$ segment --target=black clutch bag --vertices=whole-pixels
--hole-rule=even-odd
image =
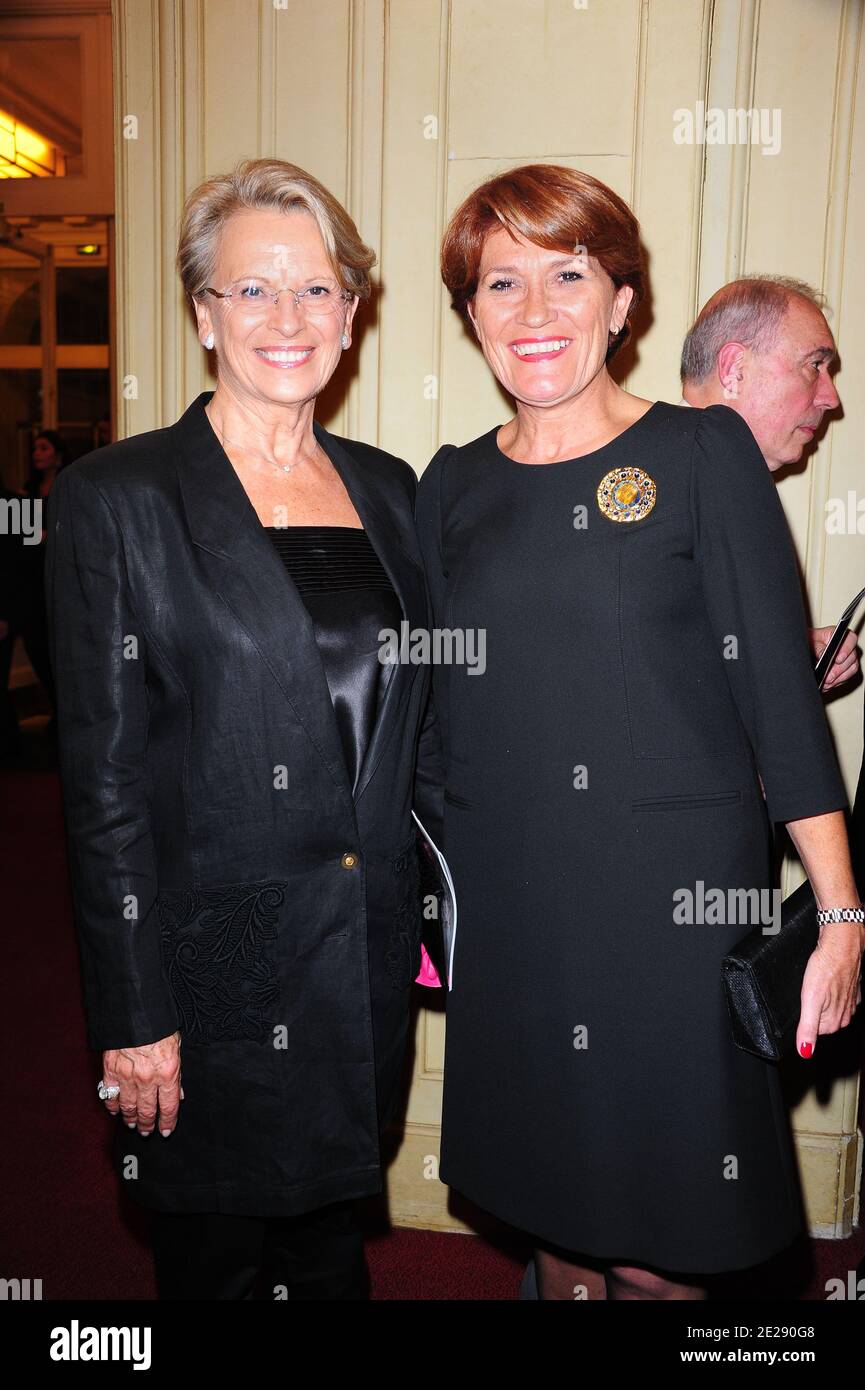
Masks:
[[[779,1060],[794,1047],[800,1012],[801,986],[808,960],[819,940],[816,903],[810,883],[806,880],[783,904],[780,930],[769,936],[760,927],[745,936],[722,961],[722,973],[734,1043],[742,1049],[768,1060]],[[816,684],[821,688],[846,633],[847,627],[865,593],[864,588],[846,608],[815,668]]]
[[[807,880],[782,903],[781,928],[773,934],[764,934],[762,927],[749,932],[722,961],[722,974],[734,1043],[742,1049],[768,1060],[779,1060],[794,1047],[799,1018],[801,987],[807,962],[818,942],[817,904],[810,884]]]

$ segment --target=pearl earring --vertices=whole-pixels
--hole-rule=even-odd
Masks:
[[[343,333],[341,339],[341,345],[344,350],[348,348],[350,342],[349,338],[347,334]]]
[[[204,345],[206,349],[211,350],[214,346],[214,335],[212,331],[207,335],[207,338],[205,340]]]

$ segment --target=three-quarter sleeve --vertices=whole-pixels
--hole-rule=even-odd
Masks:
[[[59,760],[71,883],[81,961],[89,1046],[100,1049],[143,1045],[173,1034],[180,1024],[162,967],[157,903],[158,883],[147,793],[146,753],[148,720],[144,632],[131,607],[121,533],[115,517],[98,487],[74,467],[57,475],[46,542],[46,591],[52,664],[56,681]]]
[[[728,406],[713,406],[701,411],[694,440],[691,495],[696,547],[709,619],[725,666],[734,699],[754,751],[756,764],[764,785],[769,818],[776,822],[787,822],[847,807],[847,799],[813,669],[796,557],[787,521],[772,476],[746,422]]]

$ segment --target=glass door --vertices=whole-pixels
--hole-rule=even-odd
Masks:
[[[110,324],[110,226],[107,218],[72,217],[55,219],[0,219],[0,471],[4,485],[14,491],[26,487],[31,465],[32,445],[40,429],[56,430],[63,442],[65,464],[111,439]]]
[[[0,378],[0,469],[4,486],[14,492],[23,487],[29,467],[31,435],[33,425],[45,417],[44,357],[42,343],[44,310],[50,293],[52,255],[49,248],[22,237],[14,251],[4,235],[4,226],[0,223]]]

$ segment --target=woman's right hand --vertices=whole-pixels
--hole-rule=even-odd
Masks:
[[[162,1040],[136,1047],[108,1050],[103,1053],[103,1080],[106,1085],[120,1085],[119,1095],[103,1103],[113,1116],[121,1112],[128,1127],[137,1128],[142,1135],[149,1135],[155,1127],[158,1113],[160,1133],[167,1138],[177,1124],[180,1100],[184,1098],[181,1086],[180,1033],[176,1032]]]

